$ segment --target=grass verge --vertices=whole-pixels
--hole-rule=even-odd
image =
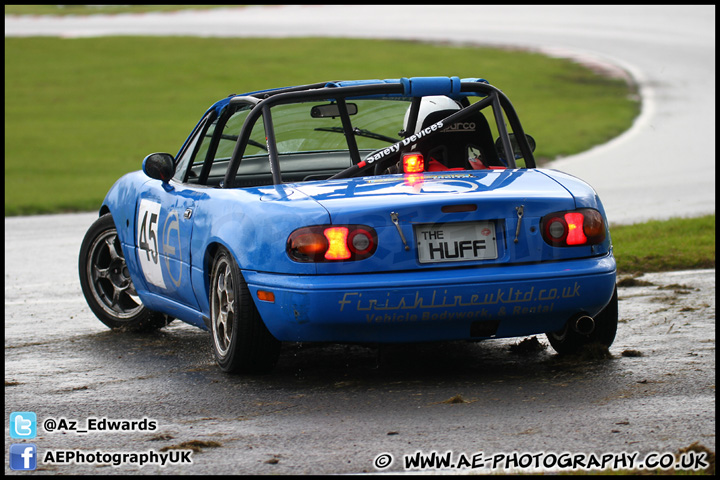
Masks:
[[[5,15],[54,15],[58,16],[75,15],[115,14],[130,13],[163,12],[170,12],[184,10],[203,10],[215,8],[226,8],[241,7],[237,5],[5,5]]]
[[[573,62],[526,51],[452,46],[402,41],[302,38],[270,39],[171,37],[111,37],[66,39],[37,37],[5,39],[5,187],[5,215],[11,215],[90,210],[97,208],[110,186],[123,174],[140,168],[142,159],[149,153],[163,151],[175,154],[199,118],[213,102],[228,95],[261,89],[331,80],[449,75],[486,78],[510,96],[527,132],[536,137],[538,159],[574,154],[609,140],[630,127],[639,110],[633,87],[620,80],[607,78]]]
[[[715,268],[715,214],[694,218],[676,218],[665,221],[651,221],[639,224],[611,227],[611,234],[619,273],[630,274],[679,270]]]

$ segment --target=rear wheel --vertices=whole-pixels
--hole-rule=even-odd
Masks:
[[[91,310],[104,324],[111,328],[132,331],[142,331],[153,330],[165,326],[169,321],[168,316],[148,310],[140,301],[131,279],[112,216],[108,213],[102,216],[91,225],[82,241],[79,258],[79,274],[82,291]]]
[[[270,371],[277,362],[280,350],[280,343],[267,329],[258,312],[242,275],[231,254],[221,246],[215,257],[211,274],[210,295],[210,303],[212,346],[218,364],[223,371],[233,373],[262,373]]]
[[[583,334],[579,333],[572,328],[568,322],[561,331],[547,333],[546,335],[552,347],[560,354],[571,354],[579,352],[584,346],[593,343],[598,343],[607,347],[611,346],[615,338],[618,321],[618,305],[617,288],[616,288],[608,305],[594,318],[595,326],[591,333],[587,334]]]

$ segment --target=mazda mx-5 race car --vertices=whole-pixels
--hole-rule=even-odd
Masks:
[[[112,186],[82,244],[78,261],[82,290],[92,311],[109,327],[136,330],[159,328],[174,318],[210,331],[213,351],[221,369],[230,372],[262,372],[274,368],[283,342],[389,343],[487,339],[545,334],[557,353],[575,352],[590,341],[611,346],[617,329],[616,267],[604,209],[594,189],[579,179],[557,171],[535,167],[533,138],[525,134],[509,98],[485,80],[453,77],[420,77],[389,80],[340,81],[259,91],[223,98],[208,109],[175,156],[161,152],[145,157],[141,170],[125,175]]]

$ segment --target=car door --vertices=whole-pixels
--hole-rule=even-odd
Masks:
[[[171,189],[159,181],[149,181],[139,197],[136,218],[136,241],[139,263],[142,269],[149,291],[187,306],[197,308],[197,303],[190,280],[190,272],[191,260],[190,243],[192,236],[196,192],[191,187],[175,182],[170,182]]]
[[[200,121],[178,155],[175,175],[168,183],[153,179],[147,182],[138,197],[136,208],[135,244],[137,248],[138,261],[143,273],[149,291],[162,297],[194,309],[198,309],[198,302],[193,290],[190,276],[192,260],[190,249],[193,229],[194,213],[198,199],[206,194],[203,187],[186,181],[194,159],[203,157],[207,150],[207,134],[208,126],[216,114],[212,111]]]
[[[138,257],[149,291],[186,306],[197,309],[198,305],[190,277],[192,261],[191,242],[194,226],[195,210],[201,199],[208,198],[224,176],[237,140],[239,132],[252,105],[240,105],[238,113],[234,108],[208,112],[195,129],[178,155],[173,179],[165,183],[158,180],[148,181],[138,197],[135,239]],[[263,145],[256,141],[255,150],[262,151]]]

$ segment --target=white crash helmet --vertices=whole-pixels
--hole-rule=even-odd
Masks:
[[[418,113],[418,117],[415,126],[412,131],[408,129],[408,124],[410,113],[412,107],[408,107],[404,117],[403,130],[408,134],[413,134],[418,132],[421,128],[426,117],[433,112],[445,110],[461,110],[459,103],[445,96],[428,96],[422,98]]]

